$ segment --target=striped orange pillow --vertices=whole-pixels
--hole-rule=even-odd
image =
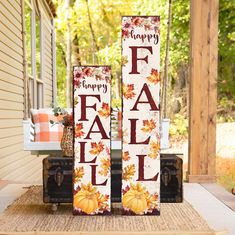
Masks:
[[[55,117],[52,111],[52,109],[31,109],[32,119],[35,126],[35,132],[34,141],[37,142],[60,142],[63,134],[63,128],[61,124],[51,124],[49,120],[53,120],[55,122],[56,122],[62,117]]]

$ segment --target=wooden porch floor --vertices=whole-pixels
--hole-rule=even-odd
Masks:
[[[198,212],[207,222],[210,227],[216,231],[220,231],[227,230],[229,235],[235,235],[235,211],[233,210],[235,207],[235,196],[234,199],[228,196],[229,194],[222,188],[216,185],[204,185],[188,183],[184,183],[184,197]],[[14,200],[27,191],[27,187],[31,185],[27,184],[22,184],[10,182],[2,187],[0,187],[0,214],[3,213],[7,206],[11,204]],[[225,204],[227,199],[229,202],[229,207]],[[212,193],[208,191],[212,191]]]

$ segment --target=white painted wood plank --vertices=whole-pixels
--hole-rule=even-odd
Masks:
[[[1,53],[1,61],[5,62],[6,63],[11,66],[13,65],[14,67],[15,68],[20,71],[23,71],[23,62],[20,63],[9,55],[10,54],[6,54],[7,52],[5,53]]]
[[[37,156],[33,156],[28,153],[28,152],[25,152],[26,154],[22,159],[19,160],[11,163],[12,164],[8,164],[6,168],[0,170],[0,177],[5,180],[13,180],[17,181],[18,176],[23,174],[29,169],[30,169],[35,166],[35,159],[37,159]],[[29,154],[27,156],[27,153]],[[26,178],[25,180],[27,180]]]
[[[0,214],[2,214],[7,207],[11,204],[24,193],[29,189],[25,188],[25,187],[30,186],[25,184],[24,185],[20,184],[7,184],[2,190],[1,188],[0,195],[0,202],[1,200],[0,207]]]
[[[12,81],[11,79],[10,81],[11,76],[4,76],[2,77],[1,75],[2,71],[0,71],[0,84],[1,90],[7,91],[15,94],[19,94],[19,95],[23,94],[23,81],[19,79],[16,79]],[[15,81],[15,84],[12,83]]]
[[[0,41],[0,54],[5,53],[6,55],[6,53],[20,63],[22,63],[23,59],[23,53],[20,52],[22,51],[16,51],[9,46]]]
[[[19,111],[20,110],[0,110],[0,119],[21,119],[19,118],[23,119],[23,110]]]
[[[1,4],[1,0],[0,3],[0,7],[2,14],[4,14],[6,18],[10,21],[20,29],[21,27],[21,16],[20,18],[16,18],[7,8],[6,6],[5,8],[5,4],[2,3],[2,7]]]
[[[21,103],[16,103],[13,101],[0,100],[0,109],[5,110],[13,110],[22,111],[23,109],[23,104]]]
[[[1,6],[0,7],[6,8],[8,12],[9,14],[10,12],[11,17],[13,17],[18,21],[21,23],[22,21],[21,14],[7,1],[9,0],[1,0],[0,3]]]
[[[22,40],[22,25],[17,21],[11,21],[11,19],[7,18],[3,13],[1,8],[0,10],[0,22],[2,22],[5,26],[9,28],[10,31],[15,34],[18,38]]]
[[[4,17],[0,15],[3,18],[0,18],[0,22],[1,26],[0,31],[3,33],[10,39],[18,45],[18,46],[23,47],[22,39],[22,35],[20,31],[16,28],[15,28],[13,24],[8,24],[10,23],[6,22]]]
[[[29,154],[29,153],[22,151],[23,146],[21,143],[21,149],[18,151],[16,151],[13,153],[4,157],[0,158],[0,173],[2,168],[3,169],[8,168],[6,167],[14,162],[21,161],[25,156]]]
[[[21,95],[6,91],[0,89],[1,90],[0,95],[0,100],[3,99],[1,100],[15,101],[17,103],[23,103],[23,94]]]
[[[0,149],[8,146],[13,146],[11,145],[17,144],[22,142],[22,135],[18,135],[18,136],[9,137],[1,139],[0,144]]]
[[[20,14],[21,14],[21,8],[17,1],[13,0],[8,0],[8,1],[15,10]]]
[[[4,62],[0,60],[0,68],[1,70],[6,72],[14,76],[16,76],[23,79],[23,71],[21,71],[17,69],[12,66],[11,66]]]
[[[229,232],[228,235],[234,235],[235,233],[235,212],[233,211],[215,197],[199,184],[187,183],[185,184],[184,185],[184,197],[199,213],[207,222],[211,228],[219,231],[220,230],[226,230],[226,228]]]
[[[1,42],[8,46],[9,47],[16,52],[17,52],[22,55],[23,51],[23,47],[18,44],[12,40],[3,33],[1,33]]]
[[[23,136],[23,128],[21,127],[15,127],[11,128],[8,128],[0,129],[0,139],[8,137],[11,137],[21,135]],[[0,152],[0,156],[1,158],[1,154]],[[4,153],[7,154],[9,153]],[[2,149],[1,150],[2,152]]]

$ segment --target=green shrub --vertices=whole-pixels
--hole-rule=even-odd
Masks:
[[[184,117],[184,116],[180,114],[176,114],[174,117],[173,121],[170,124],[170,136],[181,137],[186,137],[188,134],[188,122],[187,118]]]

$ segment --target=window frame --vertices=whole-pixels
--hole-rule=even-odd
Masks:
[[[44,107],[44,83],[42,75],[43,61],[42,56],[43,58],[43,37],[42,22],[42,18],[40,14],[37,14],[36,10],[36,6],[34,5],[34,1],[27,0],[23,0],[26,5],[30,7],[31,11],[31,43],[31,74],[30,75],[28,69],[26,69],[26,75],[28,79],[29,93],[29,99],[30,107],[33,108],[39,109]],[[38,78],[37,69],[36,54],[37,50],[36,45],[36,17],[40,18],[39,19],[40,41],[40,75]],[[26,56],[28,56],[27,53]]]

